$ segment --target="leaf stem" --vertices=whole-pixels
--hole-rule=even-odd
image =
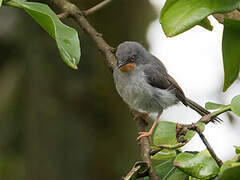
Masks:
[[[231,107],[232,106],[229,105],[225,106],[216,111],[212,113],[211,112],[211,117],[215,117],[225,112],[230,111],[231,111]]]
[[[225,112],[230,111],[231,111],[231,107],[232,106],[229,105],[225,106],[216,111],[206,115],[201,118],[198,122],[205,122],[203,123],[207,124],[212,121],[213,122],[212,120],[219,115]]]

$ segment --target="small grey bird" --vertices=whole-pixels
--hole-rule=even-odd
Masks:
[[[158,59],[147,51],[143,46],[136,42],[127,41],[119,45],[116,52],[117,64],[115,68],[113,73],[115,85],[118,92],[123,99],[130,107],[138,112],[145,113],[158,113],[157,117],[153,124],[151,128],[148,132],[139,132],[138,140],[143,137],[151,136],[158,121],[164,109],[168,107],[176,104],[180,101],[186,106],[188,106],[197,112],[202,116],[211,113],[191,100],[185,97],[184,92],[173,78],[168,74],[166,69],[163,63]]]

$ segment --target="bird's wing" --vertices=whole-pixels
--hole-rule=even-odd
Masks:
[[[182,103],[187,106],[187,104],[185,96],[183,91],[174,79],[168,74],[166,70],[161,67],[160,64],[158,64],[154,63],[154,65],[150,64],[146,64],[144,68],[144,74],[146,75],[147,81],[150,85],[156,88],[165,89],[171,90]]]

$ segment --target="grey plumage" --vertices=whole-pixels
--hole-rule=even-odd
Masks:
[[[175,90],[171,88],[171,84],[167,81],[158,77],[160,76],[167,75],[167,71],[164,65],[159,61],[152,55],[145,50],[139,43],[133,42],[125,42],[119,45],[116,53],[117,61],[117,67],[115,68],[113,73],[116,86],[118,92],[125,102],[132,108],[139,111],[148,112],[157,112],[160,110],[177,103],[179,100],[173,92]],[[126,73],[122,73],[118,68],[121,63],[127,63],[132,56],[135,56],[136,69],[131,72]],[[156,86],[158,83],[159,87]]]
[[[148,82],[147,84],[147,78],[144,72],[143,73],[144,66],[139,65],[134,71],[134,72],[127,73],[123,73],[117,68],[114,69],[114,73],[113,73],[117,91],[126,103],[132,108],[141,112],[157,112],[162,109],[174,104],[176,104],[178,100],[175,96],[175,95],[171,93],[167,90],[164,90],[157,88],[152,87]]]
[[[118,46],[116,54],[117,61],[117,65],[114,69],[113,75],[117,91],[126,103],[132,108],[141,112],[145,112],[149,113],[154,112],[159,112],[168,107],[178,103],[180,100],[185,106],[189,106],[201,115],[205,115],[209,113],[208,111],[196,103],[185,97],[184,92],[173,78],[168,74],[166,69],[162,62],[155,57],[146,50],[143,46],[136,42],[127,41],[127,42],[122,43]],[[119,67],[132,63],[136,65],[136,68],[131,71],[127,72],[122,72]]]

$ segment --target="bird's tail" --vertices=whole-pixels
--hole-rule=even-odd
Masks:
[[[202,116],[209,114],[211,113],[200,105],[193,101],[187,98],[185,100],[187,105],[192,109],[196,111],[196,112]],[[221,122],[223,121],[219,118],[217,117],[213,119],[212,122]]]

